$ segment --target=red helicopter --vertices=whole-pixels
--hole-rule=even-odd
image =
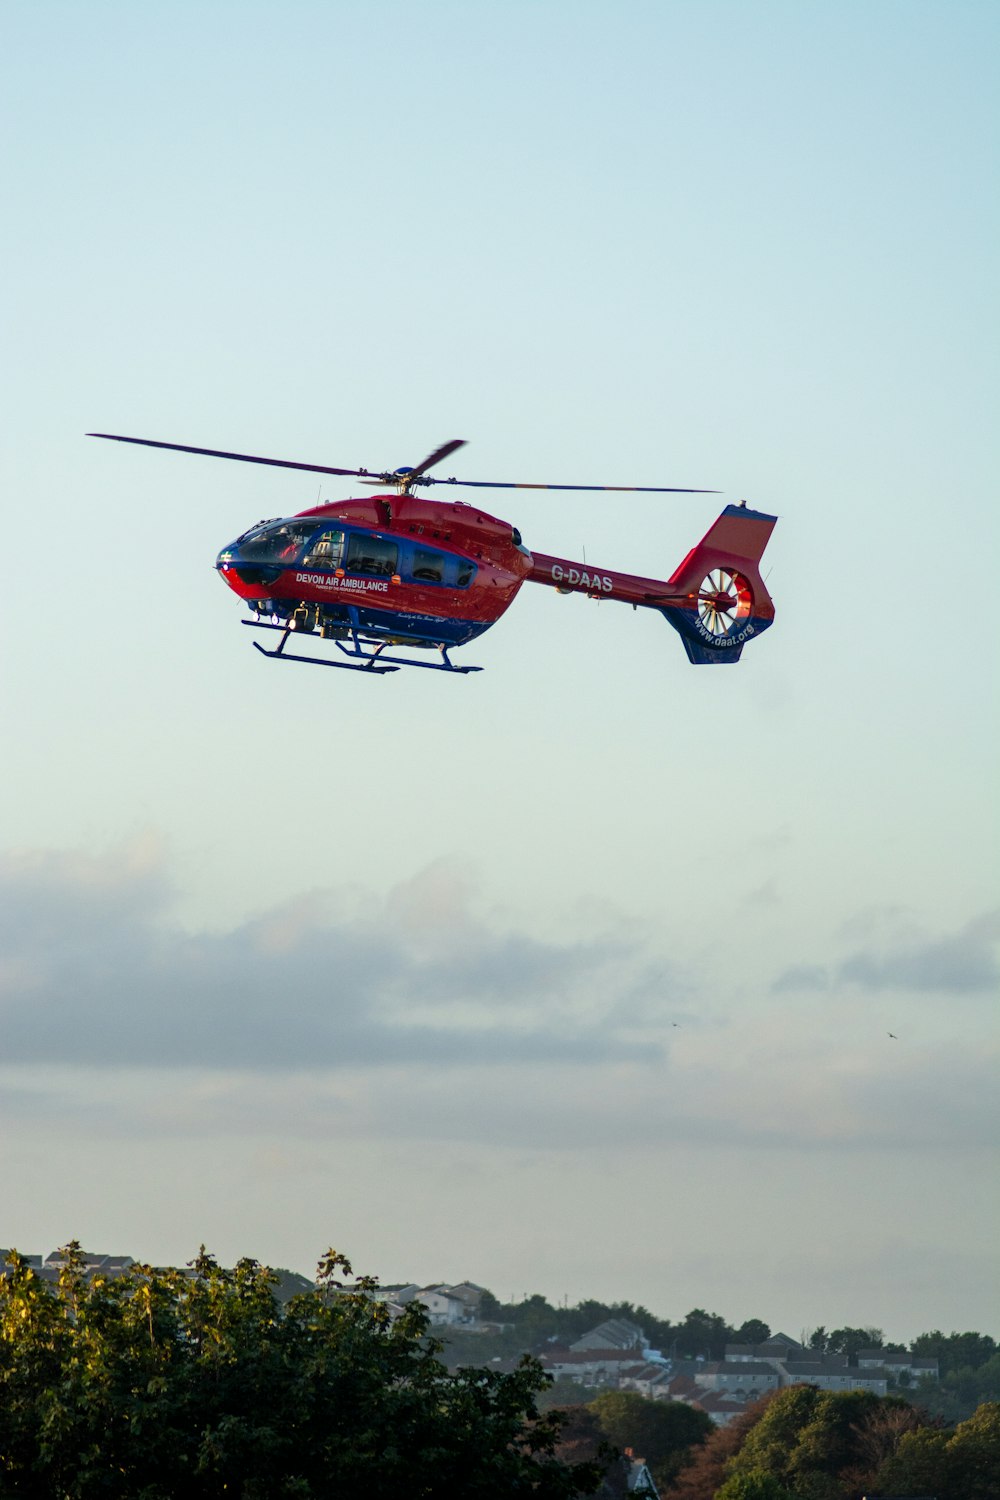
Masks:
[[[414,493],[418,488],[439,485],[479,488],[666,493],[716,493],[712,491],[657,487],[504,483],[433,478],[426,472],[465,445],[463,439],[444,443],[416,467],[381,473],[296,462],[104,433],[90,433],[96,437],[181,452],[354,478],[390,492],[314,506],[295,515],[258,522],[221,550],[215,564],[224,581],[254,612],[243,624],[282,632],[274,650],[252,643],[270,659],[381,673],[411,666],[465,673],[482,669],[451,662],[449,651],[480,636],[507,610],[525,581],[659,611],[679,634],[691,663],[735,663],[746,643],[772,625],[775,609],[757,568],[777,518],[739,505],[729,505],[667,581],[638,577],[527,550],[516,527],[461,500],[435,501]],[[285,649],[292,634],[330,640],[349,662],[298,654]],[[399,647],[437,650],[439,661],[421,661],[385,653]]]

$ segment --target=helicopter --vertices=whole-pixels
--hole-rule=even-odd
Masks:
[[[712,494],[716,491],[671,487],[517,483],[435,478],[427,472],[466,444],[457,438],[441,445],[417,466],[375,473],[105,433],[88,433],[94,437],[203,456],[357,479],[383,493],[313,506],[297,514],[258,521],[222,549],[214,563],[222,579],[250,609],[244,625],[281,634],[273,648],[252,642],[269,659],[383,674],[408,666],[466,674],[482,668],[452,662],[450,652],[482,635],[507,611],[525,582],[658,611],[677,632],[692,664],[735,664],[746,644],[772,625],[775,608],[759,573],[760,560],[777,518],[741,504],[728,506],[666,581],[631,575],[528,550],[517,527],[463,500],[433,500],[416,492],[434,485],[466,488],[641,493]],[[330,642],[346,660],[285,649],[293,636]],[[436,661],[390,654],[398,650],[438,652]]]

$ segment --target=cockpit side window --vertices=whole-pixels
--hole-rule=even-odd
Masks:
[[[391,577],[397,572],[398,548],[396,543],[366,532],[351,532],[348,542],[346,568],[348,572],[383,577]]]
[[[457,587],[464,588],[468,587],[476,573],[477,569],[475,564],[465,558],[455,558],[456,570],[455,583]]]
[[[341,566],[343,554],[344,532],[337,530],[321,531],[313,538],[309,549],[303,560],[303,566],[310,569],[325,570],[334,570]]]

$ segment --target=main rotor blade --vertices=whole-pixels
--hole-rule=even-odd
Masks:
[[[406,472],[407,482],[422,486],[443,484],[479,488],[591,492],[715,494],[716,490],[685,487],[669,487],[606,485],[555,484],[461,480],[456,478],[441,479],[427,476],[425,471],[440,462],[465,444],[465,440],[451,440],[437,449],[418,466]],[[259,456],[107,433],[87,433],[88,436],[204,456],[324,474],[370,478],[380,483],[400,483],[400,474],[372,472],[365,468],[342,468]]]
[[[220,450],[211,450],[203,448],[105,433],[89,433],[85,435],[140,445],[226,459],[326,474],[350,476],[365,476],[370,472],[365,469],[349,469],[276,459]]]
[[[452,484],[467,487],[480,487],[500,489],[574,491],[648,493],[665,493],[712,494],[721,492],[708,489],[694,489],[687,487],[666,487],[606,485],[554,484],[477,481],[465,481],[453,478],[447,479],[439,479],[429,477],[418,480],[420,485]]]
[[[409,471],[411,476],[418,476],[437,464],[461,447],[466,445],[466,440],[451,440],[438,448],[419,465]]]

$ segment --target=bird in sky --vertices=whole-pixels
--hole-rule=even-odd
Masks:
[[[887,1032],[887,1035],[892,1039],[898,1039],[898,1037],[890,1031],[891,1032]]]

